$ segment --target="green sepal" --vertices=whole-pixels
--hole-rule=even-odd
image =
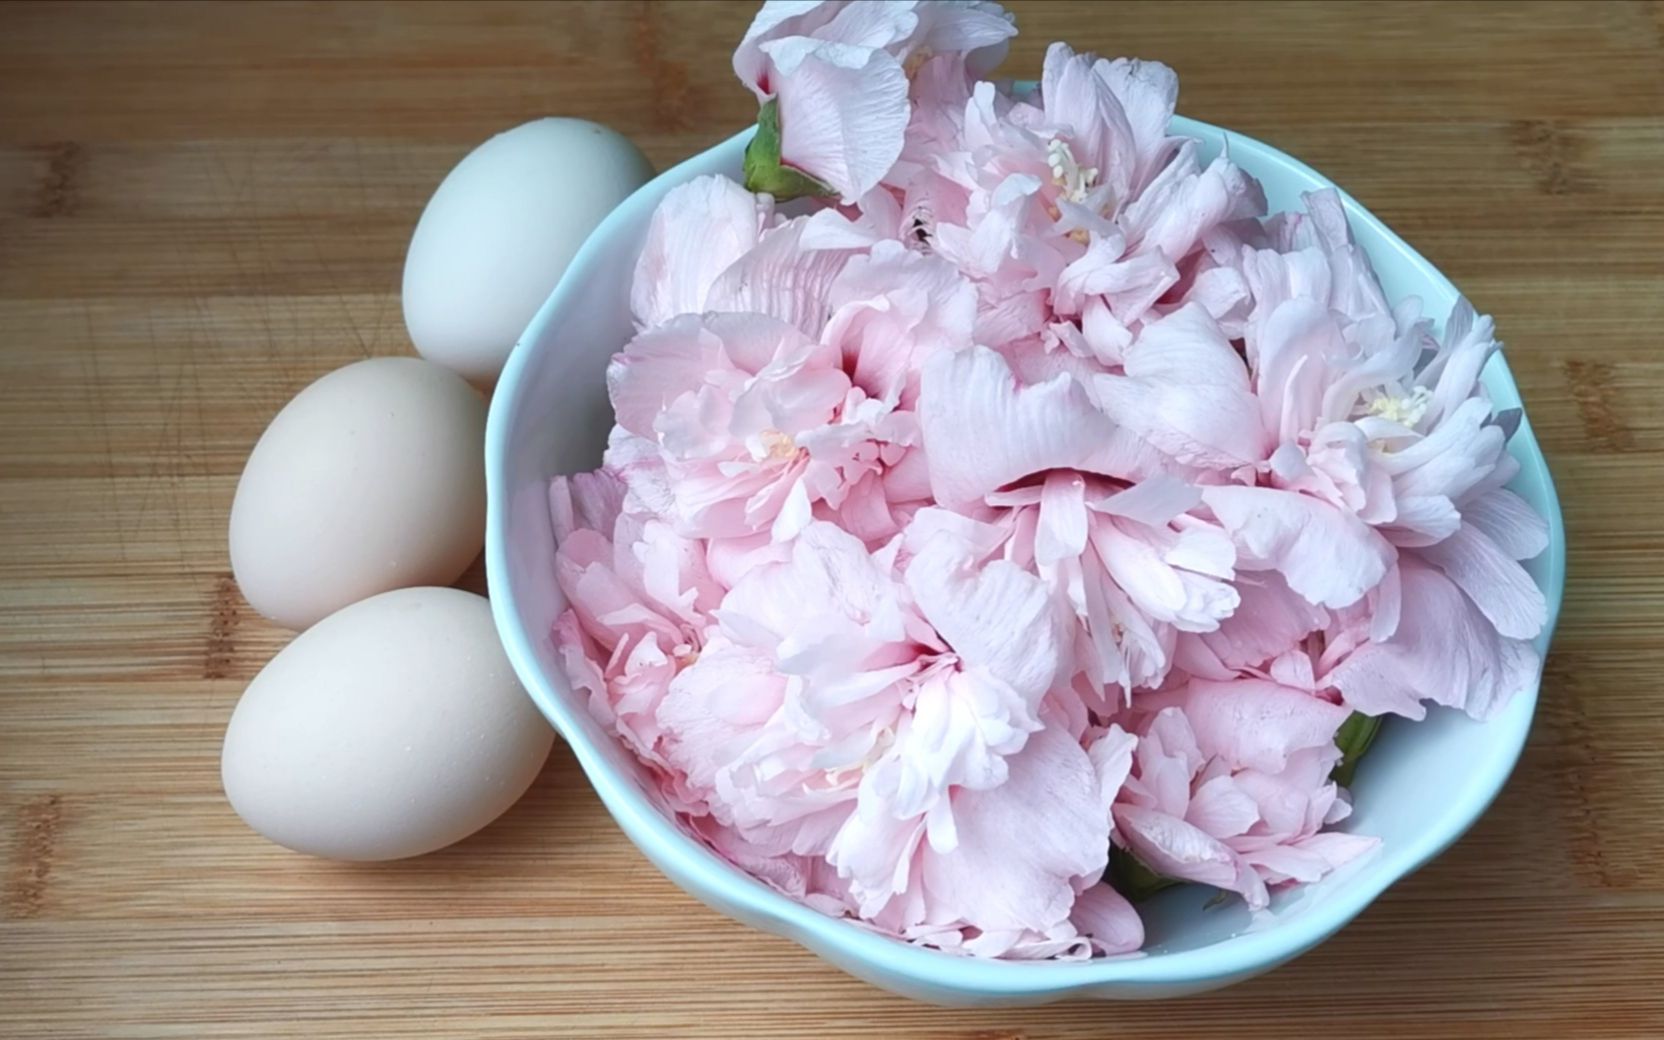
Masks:
[[[1354,711],[1342,724],[1335,734],[1334,742],[1342,753],[1342,757],[1331,773],[1331,779],[1342,786],[1350,787],[1358,764],[1377,736],[1382,722],[1382,716],[1370,716]]]
[[[805,173],[781,164],[781,146],[777,99],[771,98],[760,108],[756,133],[747,147],[744,158],[745,187],[752,192],[768,193],[781,202],[797,198],[832,196],[837,194],[832,188]]]
[[[1158,874],[1129,852],[1116,845],[1111,845],[1108,875],[1111,885],[1130,901],[1141,901],[1161,891],[1179,884],[1179,880]]]

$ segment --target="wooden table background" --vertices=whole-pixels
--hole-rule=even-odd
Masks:
[[[409,351],[397,299],[404,247],[426,195],[467,148],[494,132],[543,113],[590,116],[632,135],[661,167],[749,122],[755,106],[726,68],[752,6],[684,3],[0,7],[0,1033],[7,1037],[257,1036],[1001,1038],[1370,1036],[1637,1037],[1664,1035],[1664,524],[1659,521],[1664,420],[1664,9],[1657,4],[1015,4],[1023,31],[1007,68],[1035,71],[1046,41],[1167,60],[1183,75],[1182,112],[1266,138],[1332,175],[1444,269],[1498,323],[1559,484],[1571,537],[1571,582],[1530,748],[1495,810],[1449,855],[1390,893],[1340,936],[1284,970],[1224,992],[1162,1005],[1073,1004],[1022,1011],[938,1011],[867,989],[783,940],[751,932],[692,903],[630,849],[559,746],[533,792],[494,827],[448,851],[405,863],[347,867],[298,857],[258,839],[225,805],[216,768],[222,731],[241,689],[287,637],[245,608],[227,568],[225,517],[244,455],[286,397],[342,362]]]

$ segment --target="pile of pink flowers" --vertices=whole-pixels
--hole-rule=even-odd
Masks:
[[[1308,196],[1305,212],[1270,216],[1254,178],[1167,131],[1178,84],[1165,65],[1048,50],[1039,89],[1026,95],[984,79],[1015,29],[995,3],[767,3],[737,51],[734,68],[765,105],[746,171],[753,187],[829,196],[802,216],[725,177],[703,177],[672,190],[654,215],[631,295],[638,330],[606,374],[617,421],[602,469],[554,482],[559,582],[570,604],[554,633],[571,685],[649,770],[665,803],[712,849],[775,888],[818,909],[936,949],[1021,959],[1135,951],[1144,935],[1135,907],[1105,877],[1112,850],[1137,876],[1214,885],[1262,908],[1272,888],[1316,880],[1375,844],[1337,827],[1352,807],[1336,773],[1385,713],[1420,719],[1429,700],[1483,718],[1535,679],[1545,599],[1519,563],[1545,548],[1545,522],[1504,486],[1517,470],[1505,447],[1518,415],[1496,413],[1477,378],[1497,346],[1490,321],[1461,304],[1438,336],[1416,300],[1388,301],[1332,192]]]

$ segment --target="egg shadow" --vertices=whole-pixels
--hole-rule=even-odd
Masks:
[[[465,591],[488,597],[488,582],[483,549],[458,579],[452,583],[452,587]]]

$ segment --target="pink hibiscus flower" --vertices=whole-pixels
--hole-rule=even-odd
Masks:
[[[632,724],[682,811],[708,820],[697,827],[712,844],[766,879],[832,907],[845,900],[862,916],[920,941],[971,928],[970,951],[1000,953],[1021,947],[1030,956],[1134,949],[1140,933],[1130,909],[1102,892],[1074,908],[1105,868],[1111,799],[1124,777],[1132,741],[1114,730],[1087,748],[1038,718],[1061,656],[1049,600],[1039,580],[1007,562],[982,558],[992,534],[950,514],[923,518],[902,577],[896,574],[899,541],[876,555],[833,524],[811,523],[792,541],[788,557],[754,565],[714,607],[683,594],[679,604],[700,608],[698,633],[672,624],[676,653],[651,658],[646,681],[610,665],[630,636],[618,633],[618,616],[595,618],[580,608],[562,619],[560,631],[597,629],[599,638],[572,646],[567,667],[591,685],[592,702],[603,721]],[[1021,812],[1039,835],[1021,854],[1008,847],[1002,820]],[[634,612],[658,620],[652,598],[634,590]],[[566,532],[562,553],[582,553],[584,529]],[[834,871],[817,878],[802,859],[820,856]],[[593,598],[593,586],[574,581],[573,597]],[[1043,803],[1031,797],[1037,784],[1051,793]]]
[[[974,319],[975,293],[945,260],[909,251],[893,240],[844,236],[837,242],[804,242],[814,225],[810,217],[774,223],[768,203],[722,177],[701,177],[670,192],[655,213],[639,264],[632,306],[643,331],[613,362],[608,383],[620,425],[607,456],[641,500],[660,511],[688,536],[732,538],[769,530],[784,538],[814,517],[838,521],[873,544],[893,536],[929,497],[912,413],[920,366],[932,353],[968,346]]]
[[[705,566],[701,545],[679,536],[661,521],[622,511],[625,489],[615,473],[606,470],[554,480],[549,497],[557,540],[556,579],[570,606],[555,623],[554,640],[572,687],[584,695],[595,718],[614,729],[633,751],[652,767],[666,768],[658,709],[677,670],[700,653],[710,613],[723,594]]]
[[[686,536],[737,537],[773,528],[783,537],[809,520],[811,487],[836,489],[843,479],[824,458],[816,459],[800,438],[817,434],[843,420],[853,389],[834,348],[811,341],[795,327],[761,314],[684,315],[636,337],[608,368],[608,385],[620,432],[609,447],[608,458],[638,499],[658,509]]]
[[[1322,829],[1347,817],[1350,807],[1329,775],[1341,757],[1332,737],[1350,712],[1304,692],[1253,678],[1224,683],[1195,680],[1170,693],[1144,698],[1135,707],[1148,714],[1141,728],[1132,773],[1114,807],[1115,838],[1145,865],[1163,876],[1202,883],[1240,894],[1252,910],[1269,904],[1268,888],[1294,881],[1310,882],[1377,846],[1376,839]]]
[[[1096,405],[1080,381],[1064,371],[1042,383],[1021,386],[1003,357],[984,348],[937,357],[926,370],[920,418],[935,499],[973,515],[999,520],[1007,557],[1044,577],[1073,618],[1077,658],[1100,703],[1111,685],[1123,690],[1158,685],[1166,675],[1178,631],[1210,632],[1235,609],[1238,597],[1230,585],[1236,555],[1230,540],[1218,527],[1186,513],[1202,502],[1198,491],[1165,475],[1135,484],[1137,451],[1133,439]],[[988,429],[1005,431],[999,438],[981,435]]]
[[[909,74],[920,62],[937,55],[955,56],[976,73],[987,72],[1003,58],[1006,40],[1016,34],[1009,17],[997,3],[944,0],[776,2],[763,5],[733,57],[734,71],[761,101],[778,103],[781,162],[821,181],[851,203],[878,184],[900,155],[909,118]]]

